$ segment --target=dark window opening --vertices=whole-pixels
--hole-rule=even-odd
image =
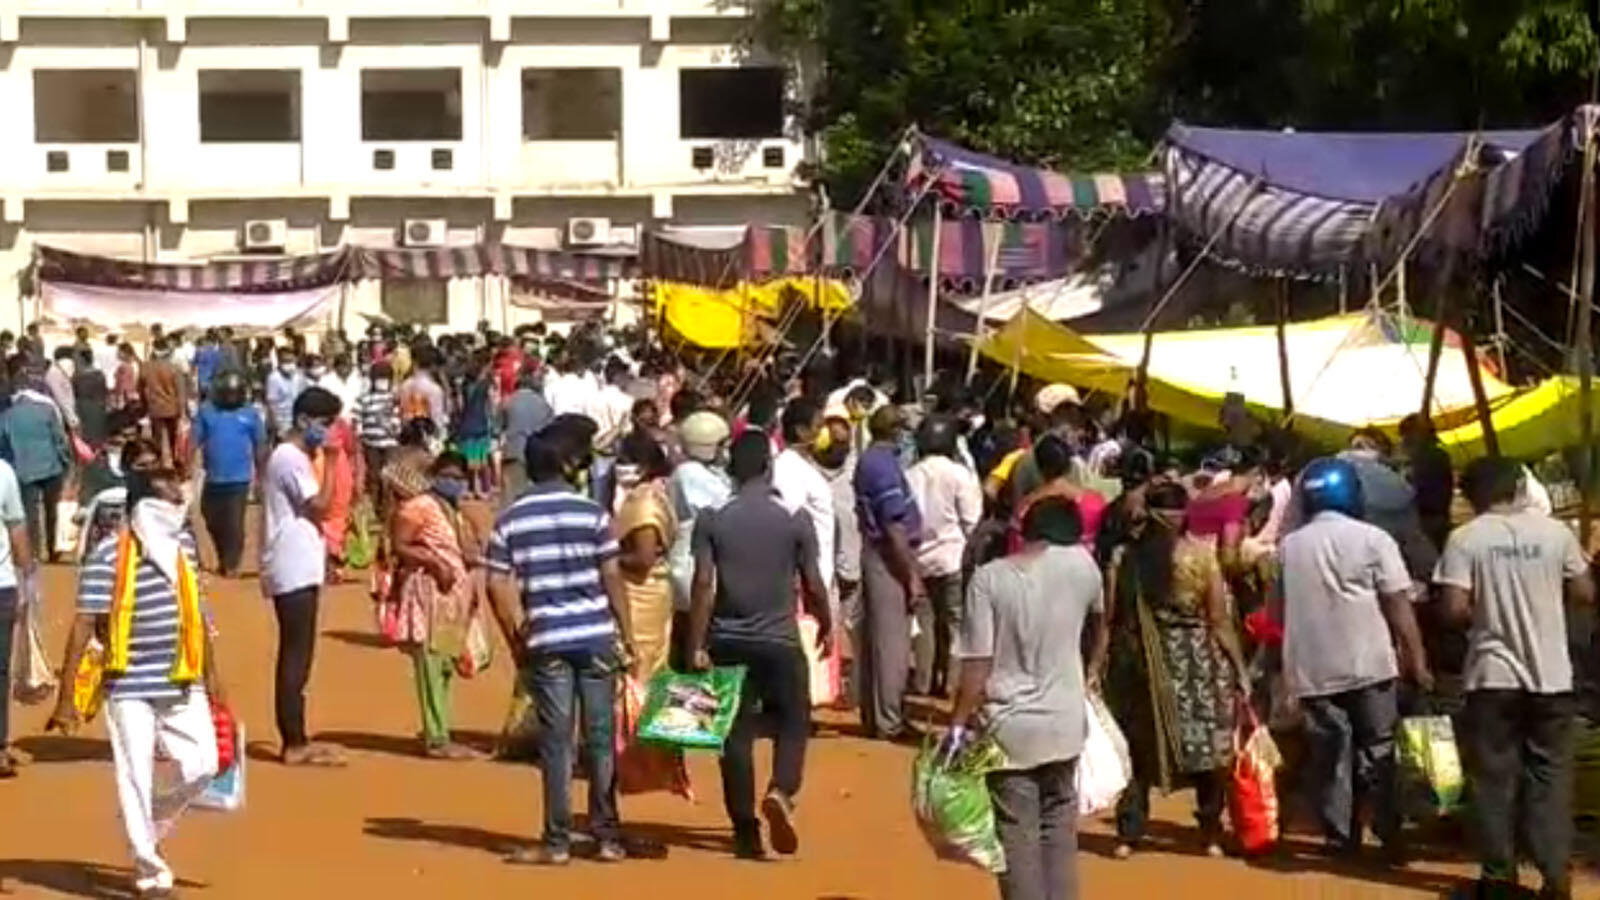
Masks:
[[[680,137],[687,139],[771,138],[783,136],[785,72],[778,68],[719,68],[715,69],[685,69],[680,71]]]
[[[362,138],[366,141],[389,141],[460,140],[462,135],[461,74],[459,69],[371,69],[362,71]]]
[[[448,285],[444,280],[385,280],[381,282],[381,309],[384,315],[397,323],[433,325],[446,323],[448,318]]]
[[[136,72],[130,70],[35,70],[33,74],[35,140],[39,143],[133,143],[138,141],[139,133]]]
[[[558,69],[525,69],[522,73],[522,101],[523,135],[526,140],[614,140],[620,132],[622,116],[621,70],[613,68],[562,68]]]
[[[300,140],[300,76],[297,70],[202,70],[198,74],[200,138],[202,142],[293,142]]]

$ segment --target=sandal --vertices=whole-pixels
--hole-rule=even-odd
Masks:
[[[424,754],[431,759],[451,761],[473,761],[485,758],[482,754],[471,748],[457,743],[448,743],[446,744],[429,746],[425,748]]]
[[[285,750],[280,758],[283,765],[293,767],[310,767],[343,768],[347,763],[343,756],[333,749],[324,746],[308,745],[307,746]]]

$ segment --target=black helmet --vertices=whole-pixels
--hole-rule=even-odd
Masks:
[[[243,375],[235,370],[229,369],[218,374],[213,381],[211,388],[213,402],[221,409],[234,409],[243,406],[246,400],[246,383]]]

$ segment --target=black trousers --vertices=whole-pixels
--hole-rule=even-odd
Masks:
[[[311,672],[317,629],[317,620],[320,585],[312,585],[273,597],[278,627],[278,649],[275,673],[275,709],[277,725],[284,749],[303,747],[309,742],[305,723],[305,689]]]
[[[20,485],[20,489],[29,536],[35,553],[52,560],[61,549],[55,546],[58,505],[63,492],[64,474]]]
[[[809,679],[806,660],[799,646],[772,642],[723,640],[715,642],[708,652],[717,666],[742,665],[747,667],[738,713],[724,746],[720,765],[726,809],[738,838],[758,835],[753,755],[753,742],[758,733],[772,733],[775,741],[771,787],[792,798],[800,791],[810,723]]]
[[[1576,700],[1572,694],[1543,695],[1511,690],[1484,690],[1467,693],[1462,744],[1474,798],[1480,858],[1485,881],[1515,883],[1518,833],[1542,876],[1547,896],[1570,896],[1571,885],[1568,865],[1573,839],[1573,779]]]
[[[204,486],[200,500],[201,513],[216,550],[219,570],[224,575],[238,574],[245,541],[245,521],[250,483],[231,484],[208,484]]]

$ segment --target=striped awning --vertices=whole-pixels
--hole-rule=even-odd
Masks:
[[[322,254],[254,260],[233,260],[193,264],[145,263],[78,253],[36,244],[32,271],[37,280],[126,288],[178,291],[282,292],[364,279],[419,280],[496,275],[540,281],[597,282],[634,276],[638,266],[633,257],[570,253],[494,244],[422,249],[382,249],[348,246]]]
[[[1037,220],[1093,217],[1119,214],[1133,216],[1156,214],[1164,208],[1164,179],[1160,173],[1065,174],[1015,163],[926,136],[917,136],[905,177],[907,190],[913,197],[927,181],[932,180],[931,190],[951,215],[983,218]]]
[[[960,294],[982,291],[992,250],[995,261],[994,285],[1000,291],[1065,276],[1083,253],[1083,227],[1080,221],[998,221],[962,218],[942,221],[937,270],[943,288]],[[823,271],[850,277],[863,278],[876,258],[880,265],[896,265],[925,277],[934,271],[932,219],[923,219],[910,223],[896,235],[895,218],[832,213],[824,220],[821,232]],[[893,240],[894,245],[883,251],[885,243]]]
[[[721,246],[710,246],[675,235],[651,232],[644,236],[641,249],[641,271],[643,276],[655,280],[725,289],[745,281],[763,281],[778,277],[808,273],[814,269],[814,248],[807,248],[807,229],[790,226],[748,225],[734,244]]]

